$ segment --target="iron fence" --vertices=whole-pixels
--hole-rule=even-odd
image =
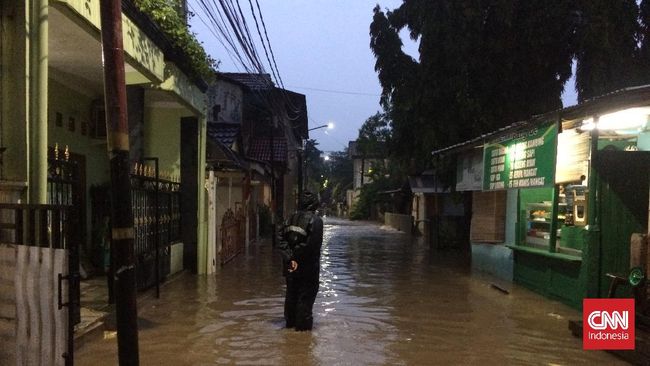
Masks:
[[[78,166],[75,162],[70,160],[70,155],[67,145],[61,154],[57,143],[51,152],[48,161],[47,188],[48,203],[54,205],[74,205],[75,184],[77,184],[79,175]]]
[[[146,289],[159,284],[162,278],[168,275],[170,270],[170,248],[172,244],[180,241],[180,182],[169,174],[158,171],[157,158],[151,158],[142,163],[134,163],[131,175],[131,192],[134,222],[134,239],[137,273],[137,283],[139,289]]]

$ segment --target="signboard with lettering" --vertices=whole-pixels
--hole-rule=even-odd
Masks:
[[[517,133],[504,136],[497,140],[485,145],[483,163],[483,191],[517,188],[531,188],[550,187],[554,186],[555,161],[557,146],[557,124],[552,124]]]

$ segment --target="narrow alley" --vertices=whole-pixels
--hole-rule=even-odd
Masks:
[[[142,365],[278,364],[303,365],[434,364],[537,364],[541,365],[616,364],[620,361],[605,352],[581,351],[581,340],[572,337],[567,327],[567,320],[580,317],[579,312],[515,286],[509,295],[493,289],[487,280],[469,275],[465,260],[452,253],[430,252],[426,246],[405,240],[404,235],[375,225],[327,218],[322,256],[321,287],[315,306],[315,328],[312,333],[283,330],[283,279],[280,274],[280,258],[271,252],[268,243],[264,242],[225,266],[218,275],[195,277],[184,275],[164,286],[160,300],[148,299],[141,304],[140,356]],[[87,343],[77,352],[77,365],[116,365],[116,337],[108,331],[103,339]]]

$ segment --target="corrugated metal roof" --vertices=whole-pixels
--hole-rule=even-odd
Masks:
[[[534,126],[554,120],[572,120],[594,114],[599,114],[608,113],[614,110],[650,104],[648,101],[650,97],[650,84],[620,89],[606,94],[588,99],[579,104],[533,116],[529,119],[525,121],[520,121],[469,140],[433,151],[432,155],[462,150],[481,145],[489,138],[494,138],[509,132],[514,131],[529,126]]]

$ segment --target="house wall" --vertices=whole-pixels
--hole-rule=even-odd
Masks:
[[[269,207],[271,206],[271,188],[272,190],[270,183],[263,183],[262,194],[261,202],[265,205]]]
[[[219,80],[210,87],[208,91],[208,110],[207,119],[209,123],[214,122],[240,124],[242,123],[242,112],[243,92],[241,86],[225,81]],[[218,114],[218,120],[215,120],[212,112],[213,106],[220,106],[220,111]]]
[[[181,118],[191,116],[192,112],[186,108],[170,107],[170,105],[179,106],[175,103],[171,104],[164,102],[152,102],[145,93],[144,130],[144,139],[143,148],[145,157],[159,157],[159,170],[177,177],[181,177]],[[208,229],[207,204],[204,191],[205,174],[203,169],[198,169],[197,174],[198,189],[197,202],[197,258],[197,273],[205,273],[208,268],[207,248],[208,242]],[[205,117],[198,120],[199,126],[199,135],[196,139],[200,156],[198,156],[197,167],[205,167],[205,133],[206,127]],[[172,264],[180,262],[178,256],[182,256],[184,252],[180,248],[184,243],[178,243],[172,250]]]
[[[28,74],[29,63],[27,57],[28,38],[26,31],[29,25],[25,17],[26,11],[25,6],[28,2],[22,1],[1,1],[0,6],[1,12],[0,43],[0,120],[2,127],[0,138],[0,144],[7,148],[3,155],[3,179],[8,180],[27,182],[28,178],[28,147],[27,128],[28,122],[27,107],[29,95]]]
[[[59,158],[63,158],[65,146],[69,147],[70,153],[81,155],[85,157],[85,186],[86,238],[91,239],[91,231],[92,203],[90,199],[90,190],[92,186],[97,185],[108,184],[110,177],[110,172],[108,158],[108,154],[106,150],[106,139],[99,139],[91,138],[89,134],[89,127],[91,119],[91,104],[96,97],[67,87],[50,78],[49,82],[51,90],[57,90],[49,94],[48,99],[49,108],[48,119],[48,147],[53,148],[58,142],[59,150]],[[61,121],[61,126],[57,126],[57,119]],[[84,135],[82,124],[86,125]],[[71,124],[74,124],[74,131],[72,127]]]
[[[284,177],[284,182],[283,186],[284,192],[284,214],[285,218],[289,217],[297,209],[298,181],[298,163],[295,151],[289,151],[288,156],[288,170]]]
[[[353,162],[353,172],[354,176],[353,183],[353,187],[355,190],[360,188],[361,186],[361,174],[362,174],[361,170],[362,164],[362,160],[360,159],[354,159]]]
[[[188,114],[186,110],[181,108],[163,108],[152,106],[145,103],[144,146],[144,153],[145,157],[159,157],[159,169],[170,172],[175,176],[180,176],[180,119]]]
[[[378,159],[365,159],[355,158],[353,161],[353,171],[354,173],[353,186],[355,190],[362,186],[362,174],[365,172],[366,175],[363,176],[363,184],[369,184],[373,180],[367,175],[369,170],[372,166],[382,162],[382,160]],[[362,167],[363,169],[364,172],[362,172]]]
[[[26,6],[31,2],[11,1],[1,1],[0,72],[0,116],[3,127],[0,133],[0,145],[6,145],[3,174],[5,180],[28,182],[31,191],[37,191],[38,195],[29,194],[39,200],[46,180],[46,158],[44,148],[58,142],[62,148],[68,143],[71,152],[86,156],[86,191],[92,184],[108,181],[106,142],[93,140],[81,134],[80,123],[90,121],[89,103],[99,96],[81,91],[70,85],[82,76],[82,70],[77,74],[72,65],[66,72],[73,73],[74,81],[65,82],[66,87],[61,86],[61,79],[53,79],[55,70],[50,69],[50,78],[40,78],[31,74],[30,62],[38,61],[39,65],[45,65],[45,71],[38,75],[48,75],[48,62],[53,66],[53,58],[27,51],[33,48],[46,49],[49,41],[62,29],[44,27],[37,33]],[[154,84],[157,89],[167,92],[168,100],[161,103],[182,107],[170,111],[163,105],[149,105],[145,119],[147,145],[145,155],[161,157],[161,168],[179,175],[179,158],[178,127],[181,114],[197,116],[200,122],[198,141],[199,148],[198,167],[199,182],[203,183],[205,159],[205,96],[194,83],[170,62],[166,62],[162,51],[129,18],[122,16],[126,64],[126,84]],[[49,5],[50,14],[63,14],[69,23],[79,27],[76,31],[86,32],[99,42],[99,0],[50,0]],[[197,214],[199,218],[198,226],[199,256],[203,255],[200,248],[206,243],[205,215],[201,208]],[[47,130],[33,127],[42,119],[28,116],[28,110],[36,110],[32,104],[39,106],[38,110],[48,111],[42,120],[47,122]],[[61,109],[63,126],[52,129],[55,123],[57,109]],[[75,116],[75,131],[66,131],[70,116]],[[203,193],[200,189],[197,197],[199,208],[204,204]],[[30,140],[29,136],[42,136],[49,134],[42,145],[37,137]],[[98,63],[93,66],[98,69],[102,66]],[[69,51],[58,48],[59,53]],[[40,108],[40,99],[45,107]]]
[[[481,272],[492,276],[501,287],[509,288],[513,280],[514,262],[514,255],[512,250],[505,245],[514,245],[516,236],[517,210],[518,190],[508,190],[506,196],[505,242],[493,244],[479,243],[471,242],[472,271]]]

